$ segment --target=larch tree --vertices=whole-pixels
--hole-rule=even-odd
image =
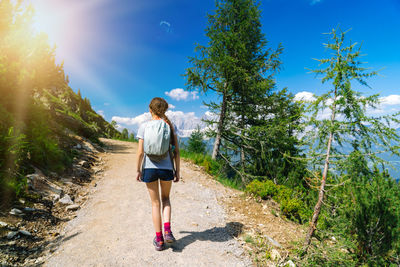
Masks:
[[[309,151],[308,164],[313,167],[316,183],[319,188],[318,197],[304,244],[304,249],[307,250],[316,229],[318,220],[327,190],[326,186],[338,186],[347,181],[338,181],[342,177],[348,177],[345,172],[349,156],[356,152],[369,162],[385,164],[384,160],[380,157],[381,153],[388,151],[399,156],[399,136],[393,128],[394,123],[399,123],[398,114],[379,116],[370,116],[367,109],[372,110],[379,106],[379,95],[366,96],[363,92],[355,90],[352,86],[355,81],[365,87],[369,87],[366,81],[367,78],[377,75],[377,71],[370,71],[362,66],[360,59],[361,53],[361,47],[354,43],[345,44],[345,33],[338,28],[330,31],[330,42],[324,45],[330,53],[330,58],[319,59],[319,65],[325,67],[311,71],[317,75],[322,75],[322,83],[331,82],[329,90],[308,103],[308,117],[305,138],[305,142],[309,144]],[[328,177],[332,184],[327,184]]]
[[[206,93],[210,91],[215,92],[221,99],[220,103],[213,102],[205,103],[210,111],[218,115],[216,120],[205,121],[212,125],[215,141],[211,158],[215,159],[219,154],[220,147],[224,136],[232,136],[228,131],[227,123],[234,123],[239,128],[245,128],[247,114],[247,108],[249,104],[254,105],[257,95],[263,95],[263,90],[270,89],[275,85],[271,76],[280,66],[279,56],[283,50],[281,46],[275,51],[266,48],[267,43],[261,29],[259,4],[253,0],[225,0],[216,2],[216,13],[208,16],[208,26],[206,30],[206,35],[209,39],[208,46],[197,45],[195,49],[197,56],[188,58],[192,66],[186,70],[187,81],[186,85],[188,90],[198,90]],[[242,164],[244,163],[244,147],[239,144],[239,151]],[[270,75],[264,75],[270,70]],[[234,133],[242,134],[240,130]]]

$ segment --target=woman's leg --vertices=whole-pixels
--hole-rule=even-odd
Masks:
[[[171,212],[170,197],[169,199],[172,182],[173,181],[164,181],[160,180],[161,190],[161,198],[162,202],[163,216],[164,222],[170,222],[171,216]]]
[[[146,185],[148,189],[151,200],[152,206],[152,217],[155,233],[160,232],[162,231],[160,207],[159,185],[159,184],[158,185],[158,179],[157,181],[146,183]]]

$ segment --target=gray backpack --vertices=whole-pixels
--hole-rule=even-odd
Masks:
[[[171,139],[171,130],[169,126],[165,121],[161,120],[156,120],[149,122],[146,126],[144,133],[144,151],[147,156],[153,161],[158,162],[166,158],[169,152],[170,145]]]

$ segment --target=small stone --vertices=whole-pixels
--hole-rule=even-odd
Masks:
[[[77,144],[75,147],[75,148],[80,149],[82,148],[81,144]]]
[[[290,260],[286,262],[284,266],[292,267],[296,267],[296,265],[292,262],[294,261]]]
[[[23,210],[26,211],[31,212],[37,210],[34,208],[26,207],[25,206]]]
[[[29,232],[25,230],[19,230],[18,232],[22,234],[28,236],[30,236],[33,235]]]
[[[66,194],[58,201],[61,203],[67,205],[73,204],[73,202],[68,194]]]
[[[280,253],[275,249],[272,249],[270,255],[271,259],[274,261],[276,261],[280,259],[281,257]]]
[[[22,211],[18,209],[14,208],[13,207],[9,213],[13,215],[19,216],[24,215]]]
[[[281,244],[267,235],[264,235],[264,236],[273,246],[281,248],[282,246]]]
[[[9,225],[7,223],[0,221],[0,227],[6,227]]]
[[[7,243],[9,246],[12,246],[16,244],[16,241],[14,240]]]
[[[76,210],[80,208],[80,206],[76,204],[73,204],[66,207],[67,212],[69,210]]]
[[[89,162],[88,162],[84,160],[83,160],[78,163],[78,164],[83,167],[86,168],[90,168],[91,167]]]
[[[207,209],[211,208],[207,205],[204,207]]]
[[[14,238],[18,233],[19,232],[13,231],[12,231],[7,234],[7,238],[10,239]]]
[[[55,194],[51,197],[53,197],[53,204],[57,202],[60,198],[60,195],[56,194]]]
[[[24,199],[20,199],[18,200],[21,204],[25,204],[25,200]]]

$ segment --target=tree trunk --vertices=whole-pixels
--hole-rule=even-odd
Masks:
[[[219,152],[221,141],[222,132],[226,115],[227,103],[226,89],[226,85],[225,84],[225,89],[223,94],[223,98],[221,106],[221,111],[218,124],[216,137],[213,149],[212,155],[212,159],[216,159],[217,156]]]
[[[304,249],[306,252],[311,242],[311,239],[316,229],[316,226],[321,209],[323,202],[325,191],[326,178],[328,173],[330,153],[332,144],[334,138],[332,128],[329,135],[329,137],[327,147],[326,155],[323,173],[320,187],[319,191],[318,200],[315,206],[312,218],[305,241],[304,245]],[[332,108],[331,123],[332,121],[332,124],[335,119],[336,97],[336,93],[337,91],[335,89],[335,97],[334,102]]]

